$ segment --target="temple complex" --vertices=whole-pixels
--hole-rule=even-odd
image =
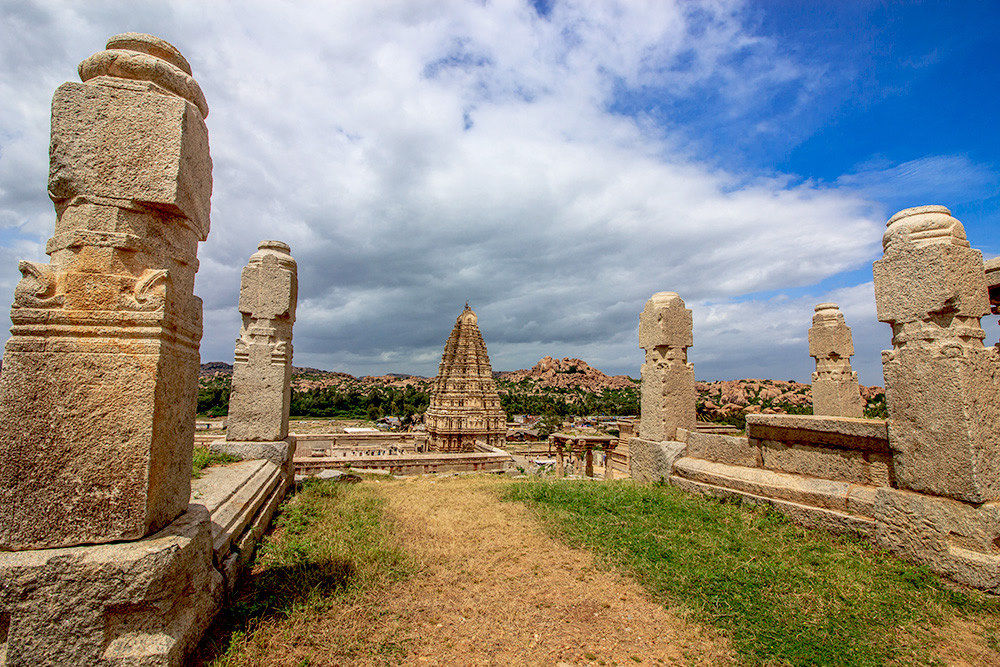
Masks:
[[[464,311],[460,314],[445,346],[438,375],[430,391],[430,403],[425,417],[430,449],[440,451],[475,451],[477,442],[497,448],[503,444],[506,431],[506,417],[501,407],[486,347],[478,326],[477,316],[466,303]]]

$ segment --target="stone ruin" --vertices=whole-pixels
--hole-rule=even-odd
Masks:
[[[81,83],[63,83],[53,97],[49,189],[56,212],[55,232],[47,245],[49,264],[22,262],[11,313],[13,327],[4,354],[0,393],[0,664],[10,667],[42,664],[181,665],[200,639],[267,524],[284,490],[270,460],[251,460],[215,471],[192,483],[192,451],[203,306],[193,292],[198,243],[209,235],[212,169],[205,118],[209,109],[187,61],[173,45],[150,35],[128,33],[110,38],[105,49],[80,63]]]
[[[692,314],[678,294],[671,292],[659,292],[650,298],[640,316],[639,333],[640,347],[645,350],[645,361],[641,368],[641,416],[638,437],[629,442],[631,476],[640,481],[657,481],[684,449],[683,443],[677,441],[678,430],[684,432],[694,429],[696,418],[696,394],[693,365],[687,362],[687,348],[693,345],[693,325]]]
[[[474,452],[479,443],[485,448],[497,448],[503,445],[506,433],[506,416],[502,410],[486,347],[479,329],[477,316],[467,305],[458,318],[445,346],[437,377],[431,386],[429,406],[424,416],[431,450],[445,452]]]
[[[816,306],[812,327],[808,330],[809,354],[816,360],[816,370],[812,376],[812,392],[813,414],[863,418],[865,403],[862,399],[856,372],[851,369],[850,358],[854,353],[851,331],[836,303],[824,303]]]
[[[212,444],[213,450],[236,455],[242,458],[266,458],[290,465],[294,448],[294,438],[289,438],[289,422],[292,364],[292,333],[297,302],[297,264],[290,254],[289,245],[279,241],[267,240],[261,242],[242,272],[239,301],[242,323],[235,347],[231,390],[225,440]]]
[[[1000,260],[983,265],[981,254],[970,247],[961,224],[942,206],[927,206],[900,211],[889,220],[883,240],[884,254],[873,266],[878,319],[891,325],[893,350],[882,353],[889,421],[844,417],[843,400],[831,415],[747,415],[745,438],[712,434],[680,427],[670,434],[678,412],[670,402],[661,400],[663,375],[650,370],[650,324],[664,299],[654,294],[640,318],[640,345],[647,350],[642,379],[643,403],[639,437],[631,440],[633,476],[642,479],[664,479],[684,490],[771,505],[799,524],[862,535],[880,547],[967,585],[1000,594],[1000,383],[997,347],[985,347],[980,319],[1000,303]],[[857,383],[847,363],[852,348],[846,326],[831,304],[820,304],[810,335],[810,353],[817,358],[817,381],[832,365],[843,384]],[[636,454],[653,450],[643,427],[652,420],[655,437],[673,439],[661,445],[659,458]],[[676,337],[653,338],[654,343],[691,345],[682,330]],[[854,398],[858,391],[839,388],[819,395]],[[681,390],[686,392],[686,375],[678,373]]]

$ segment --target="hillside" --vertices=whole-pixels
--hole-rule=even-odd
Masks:
[[[638,415],[640,382],[625,375],[609,376],[580,359],[570,358],[556,359],[546,356],[530,369],[495,372],[502,407],[508,415],[525,414],[585,415],[590,414]],[[419,415],[427,406],[432,378],[401,374],[356,377],[346,373],[294,366],[292,413],[298,415],[378,418],[384,415]],[[803,383],[763,379],[696,382],[698,419],[742,425],[745,414],[812,414],[811,385]],[[226,414],[232,365],[221,362],[202,363],[199,408],[200,413]],[[866,402],[866,417],[885,418],[884,389],[862,386],[861,393]]]

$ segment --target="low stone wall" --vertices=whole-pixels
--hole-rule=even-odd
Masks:
[[[474,453],[443,453],[413,454],[393,456],[302,457],[294,460],[296,474],[310,475],[326,469],[382,469],[398,475],[412,475],[447,472],[502,471],[512,465],[513,459],[508,453],[501,451]]]
[[[318,433],[294,434],[297,442],[295,457],[300,458],[312,456],[337,456],[343,453],[354,451],[369,453],[373,450],[381,451],[416,452],[425,450],[428,437],[425,433],[404,433],[381,432],[377,433]]]
[[[818,416],[769,415],[747,415],[747,437],[741,437],[682,431],[679,436],[687,446],[682,456],[674,461],[670,478],[671,483],[690,491],[720,496],[739,496],[747,500],[769,504],[801,524],[862,535],[874,541],[876,528],[874,507],[877,488],[893,486],[894,475],[886,421]]]

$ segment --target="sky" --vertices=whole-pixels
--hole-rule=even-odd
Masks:
[[[206,95],[214,181],[211,234],[201,246],[196,292],[204,301],[203,361],[231,361],[241,319],[236,309],[241,269],[263,238],[286,241],[299,265],[299,302],[294,334],[294,364],[361,375],[390,373],[436,374],[445,341],[466,301],[477,312],[494,370],[529,368],[544,356],[581,358],[606,373],[639,376],[638,315],[653,292],[677,291],[694,314],[694,345],[688,352],[698,380],[765,378],[808,382],[815,365],[808,355],[807,332],[816,303],[836,301],[854,332],[854,367],[863,384],[882,385],[880,351],[890,347],[890,327],[876,320],[870,264],[880,256],[885,221],[899,209],[926,204],[948,205],[986,259],[1000,254],[1000,136],[995,110],[1000,106],[999,4],[992,2],[738,1],[421,0],[88,2],[0,0],[0,304],[12,303],[19,259],[41,261],[56,218],[47,194],[49,107],[53,91],[114,33],[152,32],[181,49]],[[986,317],[987,342],[998,340],[996,317]]]

